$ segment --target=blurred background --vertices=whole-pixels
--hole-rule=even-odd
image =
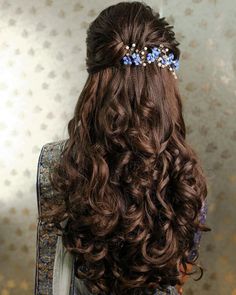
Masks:
[[[37,212],[36,181],[37,162],[41,148],[45,143],[67,138],[67,123],[72,116],[77,99],[87,76],[85,61],[86,48],[85,44],[86,30],[89,24],[103,8],[120,1],[95,0],[78,1],[54,0],[33,1],[29,0],[14,1],[0,0],[0,140],[0,175],[1,183],[0,206],[0,295],[33,295],[35,269]],[[236,203],[236,82],[236,6],[234,0],[195,0],[189,1],[169,0],[145,2],[150,5],[169,21],[174,27],[182,54],[180,59],[179,84],[184,106],[184,116],[187,127],[187,139],[197,151],[208,179],[208,201],[209,205],[207,223],[212,228],[212,232],[203,234],[201,244],[199,262],[205,267],[205,274],[199,282],[190,279],[184,288],[184,295],[201,294],[236,295],[236,257],[235,253],[236,241],[235,209]]]

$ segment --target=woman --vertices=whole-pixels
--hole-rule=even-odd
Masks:
[[[37,184],[39,215],[37,242],[37,260],[35,282],[35,294],[54,294],[59,295],[94,294],[179,294],[183,292],[182,287],[187,277],[200,269],[202,277],[203,269],[197,262],[201,232],[211,230],[205,225],[207,208],[206,203],[207,190],[206,179],[196,154],[186,141],[185,123],[182,114],[182,103],[178,88],[176,72],[179,66],[180,51],[172,27],[146,4],[138,2],[121,2],[103,10],[88,28],[86,41],[87,47],[87,55],[86,62],[89,75],[77,103],[73,117],[68,124],[69,139],[45,144],[41,151],[38,164]]]

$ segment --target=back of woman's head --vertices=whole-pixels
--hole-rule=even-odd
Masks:
[[[169,69],[160,67],[155,61],[145,66],[125,65],[120,61],[126,52],[125,46],[135,43],[137,48],[158,46],[162,44],[168,48],[178,60],[180,53],[172,27],[148,6],[141,2],[122,2],[104,9],[88,28],[87,37],[87,69],[89,73],[87,80],[78,100],[73,117],[68,124],[69,139],[51,180],[54,187],[64,198],[63,205],[48,214],[57,223],[68,217],[67,227],[63,232],[63,244],[76,256],[77,262],[76,273],[79,278],[84,278],[87,287],[95,294],[143,294],[154,289],[177,284],[181,274],[178,266],[188,263],[199,266],[202,274],[202,268],[194,260],[190,261],[189,254],[194,244],[194,232],[208,229],[199,223],[198,214],[207,193],[206,181],[197,156],[185,140],[185,125],[182,115],[182,106],[176,80]]]

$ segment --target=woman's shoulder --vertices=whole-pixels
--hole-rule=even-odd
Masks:
[[[42,210],[42,203],[40,204],[40,200],[48,199],[54,195],[51,193],[47,191],[52,191],[49,175],[54,166],[59,160],[63,150],[67,141],[67,139],[61,139],[63,140],[54,141],[45,143],[41,148],[38,159],[36,178],[37,184],[37,189],[38,203],[39,211]]]
[[[60,155],[63,150],[68,139],[61,139],[63,140],[54,141],[45,143],[41,148],[40,152],[40,156],[41,162],[45,163],[46,165],[47,163],[49,164],[53,161],[57,160],[60,156]]]

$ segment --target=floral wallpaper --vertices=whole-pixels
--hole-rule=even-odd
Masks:
[[[33,294],[36,251],[35,247],[37,219],[36,176],[37,163],[40,150],[45,143],[67,138],[67,123],[72,116],[77,99],[87,76],[85,65],[85,38],[88,25],[102,9],[118,1],[99,0],[95,1],[57,0],[48,0],[36,1],[24,0],[18,1],[0,0],[0,66],[1,70],[0,85],[0,136],[1,140],[0,153],[0,175],[1,183],[0,206],[0,295],[28,295]],[[182,54],[178,73],[180,90],[182,94],[185,120],[187,127],[187,138],[198,153],[207,176],[209,188],[208,201],[209,205],[207,221],[213,232],[203,234],[201,245],[199,262],[204,266],[205,274],[201,280],[196,282],[191,278],[184,287],[184,295],[200,294],[205,295],[236,295],[236,257],[235,253],[236,241],[235,209],[236,203],[236,83],[235,79],[236,75],[236,6],[234,0],[167,0],[151,1],[145,1],[169,20],[173,24]]]

